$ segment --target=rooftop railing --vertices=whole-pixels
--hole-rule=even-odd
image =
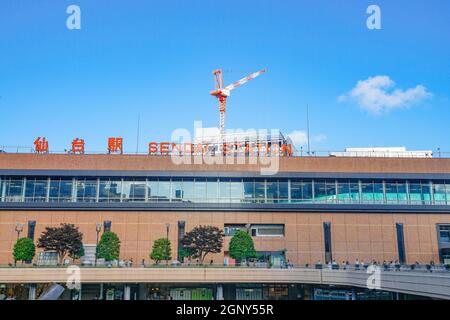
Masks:
[[[365,157],[388,158],[427,158],[420,154],[400,152],[384,152],[375,151],[372,155],[366,151],[356,152],[350,152],[346,153],[341,150],[338,151],[334,150],[316,150],[308,151],[301,148],[299,150],[295,150],[290,157]],[[0,153],[24,154],[37,153],[33,147],[27,146],[0,146]],[[450,151],[443,151],[439,148],[435,150],[432,150],[431,157],[434,158],[450,158]],[[134,152],[126,151],[122,155],[143,155],[152,156],[161,154],[151,153],[151,154],[147,151]],[[90,154],[94,155],[109,154],[107,150],[85,150],[84,154]],[[69,148],[65,150],[51,150],[45,153],[50,154],[73,154]],[[227,156],[245,156],[245,153],[231,153]],[[170,152],[164,155],[170,156],[177,154]]]

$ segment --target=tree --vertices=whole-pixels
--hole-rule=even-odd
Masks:
[[[114,232],[110,231],[106,231],[102,235],[97,248],[97,254],[98,258],[102,258],[106,261],[118,260],[120,253],[120,241],[118,237]]]
[[[183,246],[183,245],[178,248],[178,254],[180,262],[184,262],[184,259],[192,256],[192,254],[189,249]]]
[[[82,243],[81,246],[77,252],[69,252],[69,258],[70,256],[73,260],[77,260],[79,259],[85,255],[84,247]]]
[[[256,258],[256,251],[254,247],[253,238],[246,232],[241,230],[237,230],[235,234],[230,241],[229,246],[229,253],[230,257],[239,261],[246,260],[252,258]]]
[[[189,232],[185,234],[183,241],[185,248],[191,253],[193,258],[198,258],[202,265],[207,254],[212,253],[220,253],[222,248],[224,235],[223,231],[218,228],[214,226],[198,226],[193,229]]]
[[[59,259],[59,263],[62,263],[66,255],[76,252],[79,252],[82,245],[82,240],[83,234],[72,224],[61,224],[60,227],[46,227],[45,231],[41,235],[38,241],[38,247],[44,249],[44,251],[56,251]]]
[[[35,246],[33,240],[29,238],[21,238],[19,239],[18,239],[14,246],[13,251],[13,257],[15,262],[18,261],[30,261],[34,258],[35,254]]]
[[[151,255],[150,253],[150,258],[155,261],[156,264],[163,260],[167,261],[172,259],[171,256],[171,241],[166,238],[162,238],[155,240],[153,245]]]

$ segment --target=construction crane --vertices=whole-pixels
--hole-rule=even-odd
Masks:
[[[238,87],[255,78],[266,71],[266,69],[261,70],[251,74],[225,87],[223,86],[222,69],[218,69],[213,71],[215,79],[215,90],[210,93],[218,99],[219,103],[220,120],[219,131],[219,143],[223,143],[223,139],[225,134],[225,124],[226,102],[227,99],[230,95],[230,91]]]

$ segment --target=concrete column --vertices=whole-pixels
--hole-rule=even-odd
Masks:
[[[224,300],[223,291],[223,285],[221,284],[217,284],[216,291],[216,300]]]
[[[351,300],[356,300],[356,292],[355,288],[352,288],[352,293]]]
[[[130,300],[130,295],[131,289],[129,285],[124,285],[124,300]]]
[[[143,283],[139,284],[139,294],[138,299],[141,300],[147,300],[147,284]]]
[[[37,285],[35,284],[30,284],[29,287],[29,291],[28,300],[36,300],[36,289]]]
[[[102,282],[100,285],[99,300],[103,300],[103,296],[104,286]]]

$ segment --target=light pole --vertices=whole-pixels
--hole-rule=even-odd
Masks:
[[[15,230],[17,233],[17,239],[19,239],[20,235],[20,234],[23,230],[23,224],[21,223],[16,223]]]
[[[168,265],[168,258],[169,236],[169,232],[170,224],[168,223],[166,223],[166,241],[167,239],[165,248],[166,262],[167,267]]]
[[[250,234],[250,230],[251,224],[246,224],[245,226],[247,234]]]
[[[102,227],[101,223],[96,223],[96,246],[95,257],[95,261],[94,265],[97,266],[98,250],[99,236],[100,230],[101,232]]]

